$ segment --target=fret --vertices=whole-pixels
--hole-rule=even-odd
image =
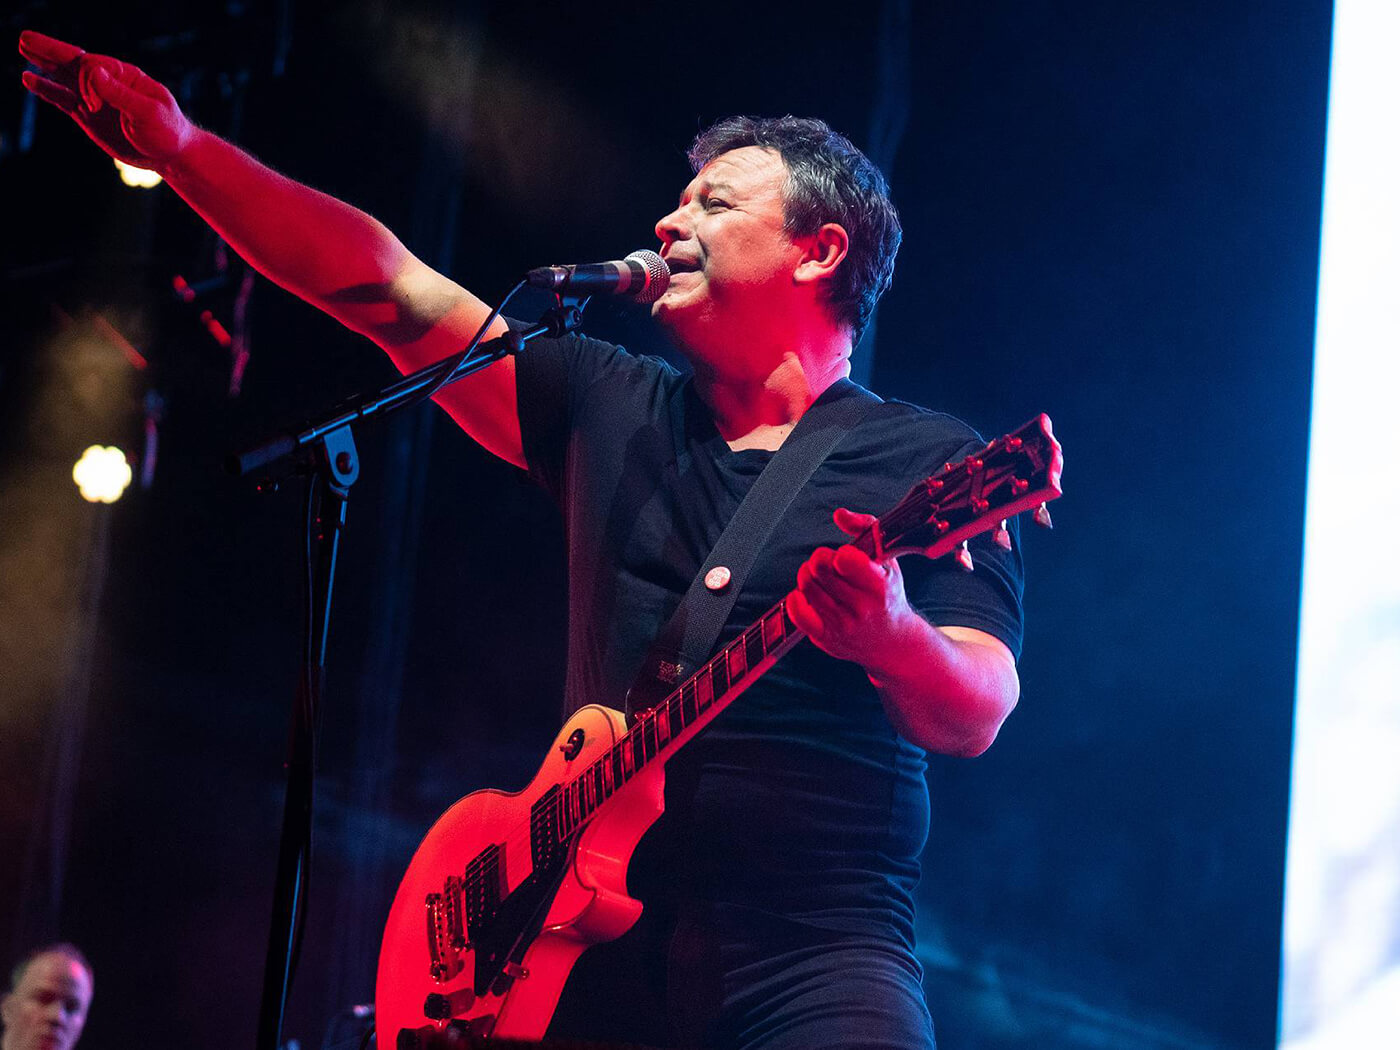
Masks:
[[[727,661],[722,653],[721,658],[708,665],[710,673],[706,676],[709,680],[712,693],[711,699],[722,696],[729,688],[730,681]],[[705,706],[709,706],[708,702]]]
[[[766,654],[764,648],[762,627],[761,623],[754,628],[750,628],[743,634],[743,643],[747,667],[752,668],[758,665]]]
[[[606,788],[603,763],[595,763],[591,768],[593,774],[594,790],[594,795],[597,802],[596,804],[600,804],[609,797],[609,793]]]
[[[729,682],[730,686],[737,684],[746,674],[749,666],[746,662],[744,649],[741,644],[735,644],[726,649],[727,661],[729,665]]]
[[[670,702],[669,700],[655,710],[653,720],[657,737],[659,749],[665,747],[671,740],[671,721],[669,716]]]
[[[625,778],[630,779],[637,772],[639,765],[636,760],[635,745],[635,737],[630,733],[622,738],[620,745],[622,752]]]
[[[645,760],[649,762],[653,759],[659,750],[656,732],[656,720],[653,712],[649,711],[643,721],[641,727]]]
[[[682,688],[682,692],[668,700],[666,704],[671,738],[678,737],[683,731],[687,723],[684,714],[684,706],[685,692],[688,686]]]
[[[713,666],[707,663],[701,669],[695,681],[695,704],[696,718],[710,706],[714,697],[712,674]]]
[[[770,653],[783,639],[785,635],[784,626],[784,616],[781,608],[772,611],[764,616],[761,621],[760,628],[765,652]]]

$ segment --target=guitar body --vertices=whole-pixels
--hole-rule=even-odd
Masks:
[[[544,1035],[566,980],[580,953],[591,944],[614,939],[631,928],[643,907],[626,892],[626,868],[639,839],[663,811],[664,764],[658,762],[640,771],[598,809],[563,856],[540,866],[531,846],[532,813],[547,793],[608,752],[626,732],[625,716],[615,710],[591,705],[575,713],[563,727],[531,784],[516,794],[486,789],[461,798],[436,822],[416,852],[399,887],[387,921],[376,983],[376,1025],[380,1047],[429,1046],[433,1030],[466,1026],[473,1034],[536,1040]],[[470,870],[487,875],[476,897],[499,895],[497,920],[476,929],[441,903],[446,881]],[[499,972],[482,982],[478,968]],[[399,1042],[401,1030],[418,1033]],[[497,955],[494,963],[477,955]]]

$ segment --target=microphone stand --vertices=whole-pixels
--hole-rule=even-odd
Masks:
[[[370,396],[357,399],[297,433],[282,433],[225,460],[225,468],[240,476],[289,458],[310,477],[308,521],[308,613],[304,643],[304,670],[299,681],[290,721],[286,790],[256,1049],[279,1050],[288,996],[299,951],[309,873],[315,765],[315,732],[323,691],[332,594],[339,543],[346,520],[350,490],[359,476],[360,466],[352,428],[362,421],[414,405],[443,387],[519,351],[530,340],[545,334],[556,338],[579,327],[585,297],[556,296],[557,301],[534,326],[483,342],[474,352],[447,359],[410,374]]]

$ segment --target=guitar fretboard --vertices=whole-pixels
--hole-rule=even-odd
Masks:
[[[611,749],[571,781],[547,792],[536,802],[532,822],[532,847],[550,853],[554,844],[564,842],[588,820],[598,808],[651,763],[669,756],[687,730],[706,724],[804,636],[789,619],[784,602],[779,602],[726,646],[679,687],[652,708],[638,713],[636,721]]]

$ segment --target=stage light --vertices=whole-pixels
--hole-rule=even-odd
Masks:
[[[87,448],[73,468],[72,475],[84,499],[90,502],[112,503],[119,499],[132,480],[132,470],[124,452],[117,447],[93,445]]]
[[[123,183],[128,186],[136,188],[152,188],[162,183],[162,178],[157,172],[129,165],[118,159],[114,159],[114,164]]]
[[[1314,370],[1285,915],[1281,1045],[1288,1050],[1346,1050],[1393,1045],[1400,1025],[1400,687],[1400,556],[1383,529],[1400,517],[1400,488],[1393,483],[1394,407],[1400,384],[1400,299],[1400,146],[1393,132],[1395,99],[1400,96],[1400,67],[1393,56],[1400,18],[1395,0],[1340,0],[1335,4]],[[1367,541],[1370,522],[1381,527],[1376,543]]]

